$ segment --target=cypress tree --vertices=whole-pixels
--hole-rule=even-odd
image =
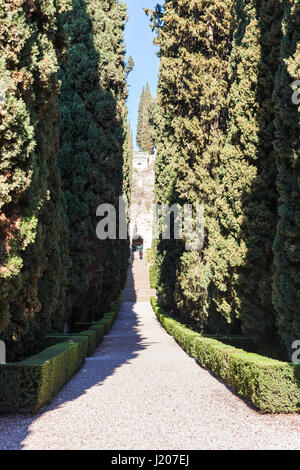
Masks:
[[[274,255],[273,298],[276,318],[276,323],[281,340],[285,347],[286,357],[291,360],[292,343],[300,338],[300,317],[299,313],[300,297],[300,218],[299,214],[300,190],[300,112],[299,102],[297,105],[297,94],[293,97],[293,83],[300,78],[300,3],[296,0],[284,0],[284,16],[282,24],[282,40],[280,50],[280,60],[275,82],[274,98],[276,103],[275,110],[275,118],[276,138],[274,144],[277,173],[277,188],[279,195],[278,209],[279,217],[273,249]]]
[[[206,1],[165,2],[164,9],[158,7],[152,18],[154,25],[158,32],[157,43],[160,47],[161,64],[158,91],[158,108],[155,139],[157,150],[156,173],[156,192],[157,202],[171,205],[175,202],[204,205],[206,211],[205,230],[205,245],[202,251],[185,252],[182,241],[168,240],[160,240],[157,244],[157,266],[159,273],[159,293],[163,300],[173,308],[180,311],[183,320],[196,323],[201,330],[207,323],[210,302],[209,289],[211,283],[212,261],[208,255],[211,241],[217,238],[218,230],[214,200],[217,196],[217,185],[215,177],[219,162],[219,155],[223,145],[226,122],[226,95],[228,86],[227,73],[231,34],[231,20],[230,9],[232,2]]]
[[[158,32],[156,43],[160,46],[161,60],[158,97],[158,105],[155,111],[156,143],[158,152],[156,164],[156,202],[171,205],[176,202],[203,205],[205,209],[205,237],[203,250],[185,252],[182,241],[170,240],[158,240],[155,245],[160,297],[172,309],[180,312],[183,321],[188,322],[201,331],[255,335],[260,352],[274,356],[280,356],[278,335],[275,324],[272,297],[273,243],[277,221],[276,165],[272,143],[283,112],[275,117],[274,79],[279,62],[280,41],[286,48],[287,40],[281,30],[283,3],[275,0],[266,0],[262,2],[238,0],[223,3],[204,1],[174,3],[170,1],[152,13],[153,26]],[[297,41],[294,10],[289,33],[293,38],[293,51],[285,55],[293,64]],[[274,273],[273,299],[277,300],[277,315],[278,319],[279,275]],[[279,234],[274,246],[275,264],[279,263]],[[294,115],[285,109],[297,127],[298,122]],[[279,71],[277,78],[281,83],[277,91],[284,89]],[[291,65],[294,74],[288,78],[296,78],[296,65]],[[276,146],[280,145],[277,137]]]
[[[138,113],[138,118],[137,133],[136,140],[138,147],[141,152],[142,145],[143,125],[144,114],[145,98],[145,87],[143,87],[140,99]]]
[[[258,347],[261,352],[275,356],[279,354],[277,333],[275,329],[271,290],[272,266],[272,245],[275,233],[277,214],[277,194],[275,185],[276,173],[272,143],[274,136],[274,101],[272,97],[274,78],[278,64],[281,33],[282,5],[276,0],[266,0],[261,2],[237,0],[233,12],[234,31],[230,61],[228,105],[229,115],[226,143],[221,154],[218,175],[220,196],[216,201],[221,236],[219,244],[213,243],[211,252],[213,279],[212,299],[213,319],[218,315],[224,318],[228,324],[233,325],[239,321],[243,333],[256,337]]]
[[[59,159],[70,224],[70,249],[73,266],[68,289],[68,309],[70,321],[99,318],[109,304],[119,293],[125,279],[129,255],[127,241],[111,240],[99,241],[96,235],[96,209],[100,204],[109,203],[117,207],[118,197],[129,191],[130,184],[129,157],[127,139],[127,121],[126,98],[127,98],[125,53],[123,41],[123,34],[126,18],[126,5],[115,0],[73,0],[73,10],[65,16],[66,31],[70,39],[69,61],[61,70],[62,87],[60,103],[62,117],[61,130],[61,148]]]
[[[142,92],[140,100],[138,116],[137,142],[140,151],[152,154],[154,150],[153,131],[152,129],[150,112],[154,100],[152,96],[150,90],[148,82]]]
[[[59,60],[63,58],[65,39],[58,25],[60,14],[69,6],[65,0],[43,2],[18,0],[13,2],[5,0],[0,4],[0,79],[2,90],[2,99],[0,104],[1,122],[0,145],[1,149],[0,180],[0,333],[7,346],[8,360],[15,360],[33,352],[39,345],[39,340],[45,333],[64,321],[64,292],[68,266],[66,220],[60,193],[60,181],[56,160],[59,143],[59,119],[57,101],[58,84],[56,76]]]
[[[145,94],[144,101],[145,99],[144,110],[143,122],[142,145],[142,151],[151,154],[153,154],[154,149],[153,132],[150,119],[151,118],[150,114],[152,105],[154,100],[152,96],[150,90],[148,82],[146,85]]]

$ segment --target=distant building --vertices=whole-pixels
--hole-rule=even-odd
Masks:
[[[133,174],[132,189],[130,222],[130,237],[132,249],[137,251],[142,246],[144,250],[151,247],[152,243],[153,223],[153,219],[154,209],[153,205],[154,193],[154,169],[152,164],[155,160],[156,154],[151,155],[147,153],[136,151],[134,151],[133,158],[133,168],[137,170]]]
[[[149,165],[153,162],[155,158],[155,154],[149,154],[144,152],[134,151],[133,154],[133,168],[138,170],[142,170],[147,169]]]
[[[152,244],[153,228],[153,213],[154,209],[151,204],[151,208],[145,211],[145,214],[139,216],[135,221],[131,223],[130,228],[130,234],[131,246],[137,246],[142,245],[144,250],[151,248]]]

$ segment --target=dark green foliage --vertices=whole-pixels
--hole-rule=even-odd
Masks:
[[[103,338],[110,330],[117,316],[117,312],[110,312],[105,314],[102,320],[98,322],[94,322],[90,323],[86,322],[79,322],[74,325],[73,330],[75,334],[82,336],[87,336],[89,340],[88,354],[91,355],[95,350],[101,342]],[[87,328],[85,327],[89,327],[89,329],[83,331],[83,328]]]
[[[157,109],[154,116],[156,130],[155,141],[157,149],[156,170],[156,201],[170,206],[174,203],[200,205],[204,205],[206,213],[205,226],[205,246],[202,251],[184,252],[184,242],[172,240],[159,240],[156,246],[156,261],[159,272],[159,283],[158,292],[162,299],[173,309],[180,310],[183,320],[196,322],[202,330],[207,324],[210,310],[215,308],[208,291],[211,287],[214,258],[212,252],[220,242],[220,238],[215,201],[218,195],[217,186],[219,158],[224,141],[227,114],[226,105],[226,96],[228,88],[227,72],[231,43],[231,17],[230,13],[231,1],[187,1],[180,2],[166,1],[163,16],[161,11],[151,17],[158,34],[156,42],[160,47],[161,64],[158,91]],[[219,322],[223,326],[222,318]]]
[[[150,287],[152,289],[156,289],[157,285],[157,273],[156,266],[150,266],[149,269]]]
[[[97,341],[96,345],[98,346],[101,342],[105,334],[105,325],[103,324],[95,324],[91,326],[90,325],[90,330],[95,330],[96,332],[96,337]]]
[[[228,103],[229,117],[227,125],[227,138],[221,154],[218,173],[219,197],[215,200],[219,223],[220,241],[213,251],[213,288],[211,292],[216,313],[231,323],[236,319],[240,320],[243,334],[255,335],[260,352],[278,357],[278,338],[275,330],[271,291],[272,265],[273,260],[272,249],[277,220],[277,194],[275,186],[276,172],[272,142],[274,138],[274,101],[272,97],[274,77],[278,66],[281,34],[282,4],[276,0],[259,1],[236,1],[233,15],[234,31],[230,61]]]
[[[137,139],[137,144],[140,151],[152,154],[154,150],[153,130],[150,119],[151,119],[151,114],[150,114],[154,101],[150,91],[149,85],[147,82],[146,87],[143,87],[139,105],[138,116]]]
[[[123,31],[126,19],[126,6],[114,0],[73,0],[73,10],[64,16],[65,28],[70,40],[68,63],[63,66],[60,73],[62,82],[60,105],[62,117],[61,126],[61,147],[59,159],[70,224],[70,250],[72,261],[72,270],[68,288],[68,314],[70,321],[99,319],[108,306],[118,295],[124,283],[128,265],[129,249],[127,240],[99,240],[96,235],[96,209],[100,204],[109,203],[118,206],[118,197],[123,195],[130,196],[130,153],[128,147],[127,133],[126,88],[125,52],[123,42]]]
[[[43,340],[47,347],[40,353],[22,362],[0,365],[0,386],[1,390],[0,405],[0,413],[22,413],[26,414],[35,412],[44,405],[51,402],[54,397],[81,367],[87,355],[91,355],[111,328],[117,316],[121,302],[120,298],[111,305],[110,310],[100,322],[75,324],[73,335],[49,335]],[[81,331],[85,327],[89,327],[86,331]]]
[[[102,339],[104,334],[107,334],[110,330],[116,318],[120,308],[121,302],[121,298],[112,303],[109,310],[99,322],[78,322],[74,324],[72,330],[74,334],[79,333],[84,334],[83,330],[87,328],[90,330],[95,330],[97,335],[98,341],[98,345]]]
[[[143,122],[143,118],[145,99],[145,87],[143,87],[140,99],[138,113],[138,121],[137,130],[136,141],[139,149],[141,150],[142,142]]]
[[[0,8],[0,88],[5,90],[5,99],[0,105],[1,123],[0,146],[1,159],[0,165],[0,333],[7,346],[8,360],[22,358],[39,347],[39,342],[49,329],[60,326],[64,320],[64,294],[69,264],[67,244],[68,236],[64,207],[61,197],[59,173],[55,162],[59,146],[59,118],[57,102],[58,84],[56,74],[65,50],[66,41],[58,25],[60,15],[69,5],[68,0],[48,1],[35,0],[32,6],[28,0],[2,0]]]
[[[276,324],[283,343],[290,359],[292,343],[300,338],[300,106],[292,101],[292,85],[294,81],[300,79],[300,5],[298,0],[284,0],[284,16],[282,26],[282,32],[283,36],[280,51],[280,63],[276,77],[274,95],[276,116],[275,118],[276,136],[274,148],[277,173],[277,188],[279,195],[278,207],[279,219],[276,235],[273,247],[275,262],[273,284],[273,301],[276,314]]]
[[[41,350],[47,333],[64,331],[64,324],[79,319],[96,319],[101,317],[111,302],[116,299],[125,281],[129,256],[128,240],[99,241],[96,236],[96,208],[105,201],[117,206],[119,196],[125,195],[130,203],[131,169],[131,152],[127,134],[126,77],[133,65],[132,60],[125,64],[123,33],[126,17],[126,6],[118,1],[50,0],[3,0],[0,6],[0,111],[1,118],[0,149],[1,154],[0,171],[0,338],[6,342],[8,361],[20,360]],[[59,78],[62,83],[58,107]],[[61,175],[57,164],[58,153]],[[66,53],[69,36],[69,54]],[[60,127],[59,105],[61,113]]]
[[[83,336],[88,338],[88,355],[90,356],[95,350],[99,343],[98,342],[98,338],[97,331],[94,329],[88,329],[90,330],[83,331],[77,334],[80,336]]]
[[[242,349],[245,351],[253,353],[257,353],[257,348],[256,344],[255,337],[249,337],[241,335],[231,335],[227,336],[215,335],[205,335],[205,337],[215,339],[227,345],[233,346],[234,347],[238,349]]]
[[[244,352],[244,351],[222,343],[214,339],[201,336],[183,325],[170,316],[166,315],[162,308],[158,305],[156,299],[152,296],[151,301],[154,310],[159,320],[168,333],[172,335],[175,339],[186,352],[197,359],[200,365],[211,370],[223,380],[234,388],[239,395],[247,399],[262,413],[291,413],[300,411],[299,403],[300,395],[299,389],[300,381],[300,367],[290,363],[285,363],[254,354]]]
[[[45,348],[48,348],[64,341],[69,339],[70,337],[70,335],[58,334],[49,334],[51,335],[47,335],[45,339]]]
[[[292,83],[299,78],[299,2],[284,0],[240,0],[224,2],[205,0],[174,2],[170,0],[151,13],[153,27],[157,32],[156,42],[159,46],[161,61],[157,105],[153,115],[157,151],[156,168],[156,201],[161,204],[203,204],[205,213],[205,236],[203,250],[185,251],[184,240],[158,240],[154,247],[158,277],[157,292],[163,303],[199,332],[228,335],[237,334],[254,337],[259,352],[277,358],[290,356],[292,343],[300,334],[298,243],[299,213],[299,107],[292,103]]]
[[[1,390],[0,405],[0,413],[21,413],[25,414],[32,413],[51,401],[59,391],[71,378],[82,365],[88,352],[88,337],[73,336],[66,340],[46,349],[37,355],[33,356],[25,361],[14,364],[0,365],[0,386]]]

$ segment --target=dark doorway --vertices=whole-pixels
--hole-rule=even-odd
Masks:
[[[142,237],[138,236],[134,238],[132,242],[132,251],[135,252],[139,252],[143,251],[143,246],[144,242]]]

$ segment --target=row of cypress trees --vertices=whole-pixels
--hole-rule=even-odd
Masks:
[[[182,240],[159,240],[155,242],[156,262],[159,295],[166,305],[181,315],[181,319],[201,332],[235,334],[243,333],[255,337],[259,352],[277,357],[290,357],[292,342],[300,338],[299,277],[299,144],[300,129],[299,108],[293,102],[291,84],[299,77],[300,47],[299,0],[224,0],[184,0],[177,2],[167,0],[164,6],[151,13],[153,27],[157,32],[156,42],[160,48],[161,64],[158,91],[158,102],[155,114],[155,136],[158,153],[156,165],[156,199],[159,204],[203,204],[205,212],[205,237],[203,250],[186,251]]]
[[[119,196],[130,193],[130,153],[127,136],[126,85],[126,68],[123,35],[126,19],[126,6],[116,0],[14,0],[2,0],[0,7],[0,270],[0,338],[7,343],[8,360],[20,359],[40,348],[45,334],[50,331],[63,331],[64,324],[79,320],[93,320],[100,317],[110,302],[116,298],[125,279],[129,254],[127,241],[100,241],[96,236],[96,209],[103,202],[117,204]]]

